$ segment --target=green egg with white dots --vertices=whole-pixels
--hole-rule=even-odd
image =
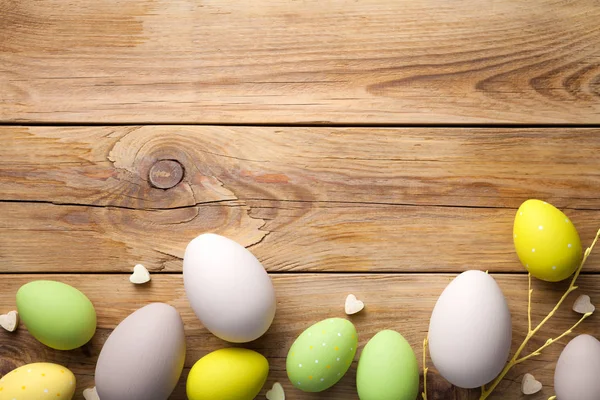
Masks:
[[[351,365],[357,350],[358,340],[356,329],[350,321],[340,318],[331,318],[319,322],[306,329],[293,343],[288,353],[286,364],[287,375],[294,387],[306,392],[321,392],[336,384],[345,374]]]

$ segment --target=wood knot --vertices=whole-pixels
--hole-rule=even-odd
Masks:
[[[177,160],[159,160],[149,169],[149,181],[153,187],[164,189],[169,189],[177,185],[183,179],[184,169],[182,165]]]

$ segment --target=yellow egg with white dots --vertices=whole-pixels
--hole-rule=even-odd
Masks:
[[[41,400],[50,399],[71,400],[74,394],[76,385],[75,377],[72,372],[63,366],[51,363],[32,363],[20,367],[10,372],[0,379],[0,400]]]
[[[535,199],[531,199],[524,202],[516,212],[513,231],[514,245],[520,261],[533,276],[544,281],[557,282],[565,279],[572,275],[580,264],[582,257],[582,249],[579,234],[571,221],[565,214],[549,203]]]

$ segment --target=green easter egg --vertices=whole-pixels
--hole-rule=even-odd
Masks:
[[[415,354],[410,345],[400,333],[390,330],[385,330],[376,334],[366,345],[360,357],[357,370],[357,387],[359,398],[363,400],[415,400],[418,394],[419,386],[419,368]]]
[[[80,347],[89,341],[95,333],[96,327],[96,315],[95,310],[91,302],[82,292],[71,286],[60,282],[40,280],[25,284],[18,291],[16,297],[17,308],[21,319],[34,337],[46,346],[59,350],[70,350]]]
[[[295,341],[292,345],[287,356],[286,367],[288,377],[294,387],[306,392],[318,392],[328,389],[339,381],[349,369],[357,350],[358,340],[356,329],[350,321],[340,318],[334,318],[321,321],[306,329]]]

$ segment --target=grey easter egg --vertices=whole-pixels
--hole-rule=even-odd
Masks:
[[[97,393],[102,400],[166,400],[174,390],[180,377],[184,365],[186,348],[183,322],[177,310],[172,306],[162,303],[153,303],[139,309],[131,314],[120,323],[108,338],[100,353],[96,367],[95,376]]]

